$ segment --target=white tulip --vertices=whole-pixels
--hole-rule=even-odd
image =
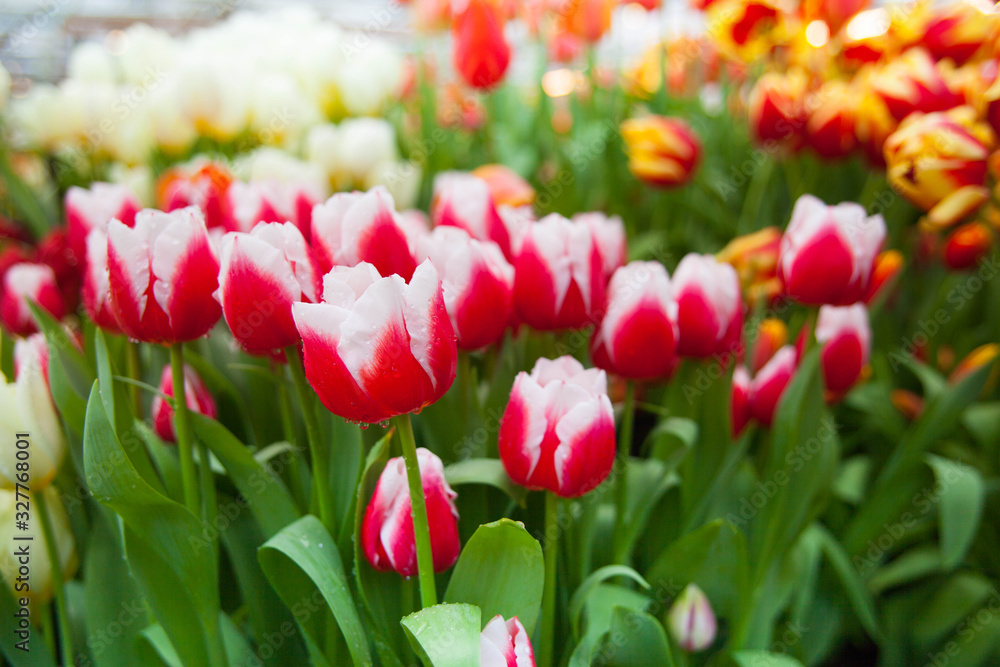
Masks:
[[[0,573],[14,592],[15,598],[26,597],[33,603],[44,602],[50,599],[54,593],[50,558],[47,553],[48,546],[37,515],[38,509],[36,494],[28,494],[29,516],[26,530],[20,530],[16,521],[17,515],[23,508],[16,503],[25,501],[24,494],[19,498],[15,491],[0,490]],[[66,509],[56,488],[51,486],[43,492],[51,521],[53,534],[64,580],[69,580],[76,571],[77,561],[74,538]],[[30,572],[28,581],[18,581],[20,563],[15,552],[25,544],[29,545],[30,561]],[[15,540],[14,537],[31,537],[31,540]]]
[[[113,57],[102,44],[95,42],[85,42],[76,46],[70,54],[67,67],[68,77],[81,83],[94,84],[114,84],[118,82],[119,76],[117,65]]]
[[[344,62],[336,77],[342,103],[346,111],[353,116],[373,115],[380,112],[388,100],[397,94],[402,81],[403,63],[400,53],[384,42],[367,39],[361,48],[347,48]],[[345,41],[348,46],[357,41],[355,36],[348,36]]]
[[[366,190],[379,185],[384,185],[392,195],[397,207],[401,210],[415,206],[418,198],[422,176],[422,171],[418,163],[406,160],[390,160],[374,166],[366,176],[363,186]]]
[[[344,120],[339,126],[338,166],[340,171],[352,184],[361,185],[375,167],[398,159],[394,127],[383,119],[371,118],[358,118]]]

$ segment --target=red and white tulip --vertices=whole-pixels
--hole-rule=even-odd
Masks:
[[[601,257],[604,276],[607,281],[617,269],[625,264],[627,256],[627,245],[625,228],[621,218],[617,216],[608,216],[601,212],[588,212],[575,214],[572,221],[584,223],[590,230]]]
[[[752,417],[751,408],[751,377],[746,367],[741,365],[735,368],[732,378],[730,407],[731,419],[731,435],[734,440],[740,435],[749,423]]]
[[[259,222],[291,222],[306,236],[310,235],[313,208],[321,200],[321,196],[307,186],[270,180],[245,183],[237,182],[232,183],[227,192],[231,222],[230,228],[234,231],[250,232]]]
[[[528,633],[522,624],[516,616],[506,621],[501,615],[497,615],[487,623],[481,634],[480,667],[535,667],[533,650]]]
[[[217,415],[217,407],[213,397],[199,375],[189,365],[185,364],[183,370],[184,380],[185,402],[190,411],[198,413],[214,419]],[[154,430],[159,438],[169,443],[176,443],[176,436],[174,428],[174,408],[158,393],[153,399],[150,409]],[[175,397],[171,367],[168,363],[163,369],[158,389],[164,395],[171,398]]]
[[[499,246],[505,257],[511,257],[511,240],[507,228],[497,210],[487,182],[469,173],[459,172],[443,172],[436,177],[434,183],[434,195],[431,208],[431,217],[435,226],[455,226],[464,230],[475,239],[492,241]]]
[[[67,225],[71,246],[79,256],[83,256],[87,237],[92,229],[97,228],[105,232],[111,219],[117,219],[131,227],[134,223],[135,215],[142,207],[132,191],[125,185],[112,183],[94,182],[87,189],[76,186],[70,187],[65,196],[65,206]]]
[[[111,308],[110,299],[108,263],[108,247],[106,230],[96,228],[91,230],[86,239],[86,258],[82,289],[82,298],[84,309],[93,322],[102,329],[116,333],[120,331],[118,323]]]
[[[864,367],[869,361],[872,335],[867,308],[862,302],[845,307],[823,306],[819,310],[815,332],[817,341],[822,344],[821,361],[825,386],[831,392],[838,394],[848,391],[860,378]]]
[[[770,426],[773,422],[778,405],[785,389],[793,376],[798,364],[798,352],[794,346],[786,345],[777,351],[771,359],[756,375],[751,382],[750,391],[750,411],[753,417],[764,426]]]
[[[701,358],[733,352],[739,343],[742,329],[743,306],[738,275],[732,265],[719,261],[712,255],[692,254],[684,256],[674,272],[672,283],[674,298],[677,304],[678,340],[678,353],[683,356]]]
[[[53,269],[48,264],[22,262],[12,265],[3,275],[2,293],[0,291],[0,322],[12,333],[19,336],[28,336],[38,330],[28,305],[29,301],[33,301],[42,309],[58,320],[67,314],[66,302],[57,282]]]

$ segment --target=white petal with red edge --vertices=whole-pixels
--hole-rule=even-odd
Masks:
[[[440,335],[439,324],[434,321],[434,303],[440,284],[437,271],[429,260],[425,260],[416,269],[409,283],[403,289],[403,309],[405,325],[410,337],[410,351],[430,379],[432,384],[436,389],[437,381],[435,370],[431,356],[434,338]]]
[[[170,301],[174,293],[182,260],[200,236],[207,236],[201,211],[194,207],[188,207],[174,212],[161,214],[164,218],[154,221],[159,230],[151,239],[152,251],[150,262],[154,278],[153,293],[157,303],[166,314],[171,314]]]
[[[109,262],[112,254],[124,265],[131,300],[137,304],[137,312],[140,318],[146,309],[147,291],[150,278],[149,244],[153,229],[153,223],[143,210],[137,216],[134,230],[114,218],[108,225],[108,248]]]

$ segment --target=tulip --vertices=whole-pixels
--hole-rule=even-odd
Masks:
[[[952,371],[948,378],[948,382],[953,385],[959,383],[970,374],[983,367],[993,364],[1000,354],[1000,345],[993,343],[988,343],[977,348],[972,351],[958,363]],[[995,378],[996,372],[990,374]],[[984,394],[986,390],[984,387]]]
[[[0,443],[0,488],[14,488],[17,481],[35,491],[43,490],[51,483],[58,471],[67,449],[60,419],[49,391],[47,376],[48,351],[44,338],[34,336],[18,345],[15,353],[16,381],[10,382],[0,373],[0,394],[4,398],[0,404],[0,423],[3,427],[4,441]],[[27,434],[30,462],[27,471],[17,469],[17,442],[22,439],[16,434]],[[27,478],[19,477],[20,472],[27,472]]]
[[[506,257],[511,258],[511,240],[507,229],[497,210],[487,182],[470,174],[459,172],[443,172],[435,177],[434,186],[434,194],[431,207],[431,216],[435,226],[454,226],[465,230],[471,237],[483,241],[491,241],[498,245]]]
[[[235,231],[249,232],[260,222],[272,223],[291,222],[305,235],[310,235],[313,207],[319,202],[320,198],[317,193],[305,185],[267,180],[247,183],[234,182],[227,191],[228,207],[231,213],[231,222],[229,227]]]
[[[135,215],[141,208],[139,201],[128,187],[120,184],[95,182],[86,189],[76,186],[70,187],[66,194],[65,201],[66,218],[71,246],[81,258],[86,251],[86,240],[91,230],[97,228],[106,232],[109,221],[116,218],[131,228],[134,224]]]
[[[914,114],[902,123],[897,131],[888,138],[884,147],[885,159],[888,166],[887,176],[891,185],[908,199],[928,213],[927,219],[929,228],[938,229],[949,226],[975,211],[989,196],[984,184],[988,169],[987,158],[996,139],[987,125],[976,120],[974,111],[968,107],[959,107],[943,113]]]
[[[796,369],[798,361],[798,355],[794,346],[786,345],[780,349],[752,380],[750,388],[750,411],[753,417],[766,426],[771,426],[781,397]]]
[[[490,89],[502,79],[510,62],[511,50],[504,34],[504,17],[494,0],[461,0],[453,5],[454,17],[452,27],[453,41],[453,64],[468,85],[481,89]]]
[[[178,169],[173,169],[162,176],[157,187],[159,195],[158,199],[162,209],[168,212],[190,206],[197,206],[203,212],[205,224],[209,228],[219,228],[230,229],[231,217],[227,193],[234,179],[225,167],[216,163],[210,162],[187,175]]]
[[[361,530],[362,549],[370,565],[378,571],[394,571],[405,577],[416,576],[418,569],[413,520],[404,459],[398,456],[389,460],[379,479],[372,497],[366,509]],[[417,448],[417,455],[421,482],[426,504],[434,572],[441,572],[451,567],[458,558],[461,547],[458,532],[458,513],[454,500],[458,496],[447,483],[441,459],[425,448]]]
[[[854,91],[844,83],[837,81],[828,81],[813,97],[810,104],[811,112],[805,126],[805,134],[808,145],[822,157],[829,159],[845,157],[852,151],[856,144],[854,121]]]
[[[795,139],[802,131],[806,122],[805,104],[806,100],[807,79],[799,70],[783,73],[769,73],[762,76],[756,83],[750,95],[747,114],[753,136],[761,143],[770,141],[781,142]]]
[[[586,225],[590,231],[601,257],[602,268],[605,281],[609,280],[614,272],[625,264],[627,256],[627,242],[624,224],[619,216],[608,216],[604,213],[595,211],[575,214],[572,218],[573,222],[580,222]]]
[[[501,460],[512,481],[532,489],[545,489],[563,497],[577,497],[598,486],[610,473],[615,457],[615,433],[612,406],[607,394],[607,380],[604,370],[586,369],[570,355],[553,360],[540,357],[529,374],[521,371],[515,379],[500,427],[498,445]]]
[[[382,276],[399,275],[409,281],[417,264],[413,256],[410,240],[400,224],[392,196],[384,187],[376,187],[366,192],[338,193],[313,209],[312,245],[321,269],[328,271],[334,266],[354,266],[364,262],[372,264]]]
[[[444,303],[461,349],[475,350],[497,342],[503,337],[512,312],[514,271],[495,242],[474,240],[462,229],[443,225],[419,242],[418,253],[421,259],[429,259],[437,269],[442,280]]]
[[[724,51],[745,62],[751,62],[774,49],[775,45],[785,41],[788,30],[788,17],[792,15],[788,4],[782,0],[712,0],[708,5],[707,23],[709,36]]]
[[[184,380],[185,402],[189,410],[213,419],[217,416],[217,407],[213,397],[200,377],[193,368],[185,364],[183,370]],[[150,407],[151,416],[156,434],[164,441],[170,443],[177,443],[174,427],[174,408],[159,394],[154,397]],[[171,367],[169,364],[164,367],[158,388],[160,393],[171,399],[175,396],[174,392]]]
[[[892,59],[875,72],[870,82],[871,87],[885,102],[889,111],[897,121],[902,121],[914,111],[919,111],[924,113],[942,111],[952,108],[961,102],[960,96],[950,90],[942,75],[941,71],[925,49],[917,47],[909,49],[900,56]]]
[[[876,257],[885,238],[886,228],[881,214],[867,217],[863,207],[854,203],[843,203],[830,207],[811,195],[802,195],[794,206],[790,222],[781,242],[778,270],[786,294],[802,303],[812,305],[854,303],[864,294],[870,281]]]
[[[851,388],[861,376],[863,368],[868,362],[871,349],[872,332],[870,328],[867,308],[860,302],[847,307],[822,306],[819,310],[815,332],[816,338],[821,345],[821,361],[825,386],[828,391],[834,394],[842,394]]]
[[[738,274],[745,298],[751,307],[763,299],[767,304],[780,293],[781,287],[777,275],[777,265],[782,234],[776,227],[768,227],[756,232],[738,237],[729,242],[717,255],[718,260],[732,265]]]
[[[525,323],[539,330],[551,330],[582,327],[600,320],[600,312],[604,305],[605,287],[602,256],[592,233],[583,222],[572,222],[557,214],[551,214],[526,228],[515,261],[514,301],[516,312]]]
[[[742,326],[742,303],[738,276],[731,265],[717,261],[712,255],[699,255],[691,253],[685,256],[675,270],[672,283],[674,298],[677,303],[677,319],[679,335],[677,348],[679,355],[702,358],[733,351],[739,342]]]
[[[826,23],[831,34],[837,33],[843,25],[847,23],[851,18],[866,8],[871,4],[871,0],[804,0],[799,9],[803,17],[803,21],[807,24],[817,20]]]
[[[193,340],[207,334],[219,319],[222,310],[211,294],[218,288],[219,262],[210,244],[202,212],[194,206],[168,213],[146,209],[137,213],[134,230],[113,219],[108,228],[108,258],[110,297],[110,308],[123,332],[132,339],[167,344]]]
[[[730,399],[731,435],[734,440],[742,433],[751,420],[751,398],[750,394],[751,382],[751,377],[745,366],[740,365],[735,368],[732,378],[731,395]]]
[[[82,295],[84,309],[92,321],[99,327],[114,334],[120,331],[118,323],[111,308],[109,287],[107,234],[105,230],[96,228],[91,230],[86,239],[86,259]]]
[[[957,65],[961,65],[971,60],[981,51],[988,51],[1000,34],[1000,27],[996,13],[987,11],[972,2],[965,1],[929,8],[928,16],[916,11],[915,19],[920,23],[918,38],[921,45],[926,48],[936,60],[949,59]]]
[[[611,27],[612,12],[615,2],[611,0],[570,0],[560,5],[560,11],[561,25],[570,33],[591,44],[596,43]]]
[[[0,568],[0,574],[16,597],[27,597],[33,604],[50,601],[56,586],[64,583],[53,580],[52,563],[48,555],[51,549],[57,554],[64,581],[70,580],[75,573],[78,563],[73,532],[68,515],[57,488],[52,486],[39,493],[29,493],[26,500],[24,492],[0,489]],[[43,497],[49,515],[55,545],[49,545],[36,513]],[[25,544],[30,545],[30,575],[26,580],[17,578],[23,574],[24,564],[16,553]],[[20,519],[25,502],[32,510],[25,530],[18,529],[15,519]],[[26,588],[14,588],[17,581],[28,584]],[[34,452],[31,459],[34,467]]]
[[[493,201],[497,206],[503,205],[516,207],[531,205],[534,201],[536,193],[533,187],[523,178],[510,168],[500,164],[487,164],[473,169],[471,174],[487,183],[488,188]]]
[[[3,275],[2,295],[0,295],[0,320],[11,333],[20,336],[27,336],[38,330],[28,305],[29,301],[33,301],[42,309],[56,319],[60,319],[66,315],[67,311],[65,300],[58,286],[55,274],[51,267],[45,264],[22,262],[10,267]]]
[[[443,290],[436,269],[428,260],[417,267],[408,285],[397,275],[381,277],[373,265],[366,263],[353,267],[336,267],[324,277],[323,302],[314,304],[297,303],[292,306],[293,319],[303,340],[305,372],[310,383],[328,410],[349,420],[366,423],[382,422],[395,416],[419,410],[440,398],[452,384],[456,373],[457,353],[454,332],[444,304]]]
[[[506,621],[501,615],[497,615],[488,622],[481,633],[480,656],[480,667],[535,667],[534,655],[529,635],[523,625],[516,616]]]
[[[63,297],[67,312],[75,311],[79,303],[83,276],[83,264],[84,254],[71,247],[67,228],[62,227],[50,230],[38,243],[35,249],[35,261],[49,266],[53,271],[57,285]]]
[[[902,254],[897,250],[887,250],[880,253],[876,258],[875,265],[864,300],[865,304],[871,304],[880,297],[884,290],[892,286],[902,269],[904,260]]]
[[[943,253],[944,264],[949,268],[956,271],[970,268],[978,264],[986,255],[993,246],[994,238],[988,227],[980,222],[972,222],[960,226],[951,232],[946,240]]]
[[[289,222],[282,223],[260,223],[249,233],[229,233],[221,240],[219,286],[214,296],[222,307],[223,316],[237,341],[244,350],[254,354],[266,354],[298,343],[299,335],[292,317],[292,304],[301,301],[318,302],[321,291],[321,272],[298,227]]]
[[[597,366],[628,379],[653,379],[670,377],[676,363],[677,321],[677,306],[672,297],[669,275],[659,262],[644,262],[636,261],[620,268],[614,274],[609,282],[607,308],[603,319],[594,332],[591,347],[592,358]]]
[[[901,389],[893,389],[890,393],[890,403],[909,421],[913,421],[919,417],[922,413],[924,408],[924,402],[922,398],[916,394],[907,390]]]
[[[773,356],[776,352],[788,342],[788,329],[786,324],[781,320],[774,318],[767,318],[760,322],[755,340],[751,349],[750,364],[750,370],[756,374]]]
[[[629,168],[635,177],[651,185],[659,187],[672,187],[685,184],[691,180],[700,162],[702,149],[700,140],[692,128],[680,118],[650,115],[645,117],[629,119],[622,123],[621,132],[629,162]]]
[[[675,600],[668,613],[667,625],[673,638],[685,652],[697,652],[707,649],[715,640],[717,629],[716,619],[708,598],[696,584],[690,583]]]

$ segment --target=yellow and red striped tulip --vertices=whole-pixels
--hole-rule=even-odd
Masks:
[[[649,184],[660,187],[671,187],[685,184],[691,179],[700,161],[702,150],[700,139],[691,127],[680,118],[650,115],[644,117],[629,119],[621,125],[621,132],[629,159],[629,170],[639,179]]]

